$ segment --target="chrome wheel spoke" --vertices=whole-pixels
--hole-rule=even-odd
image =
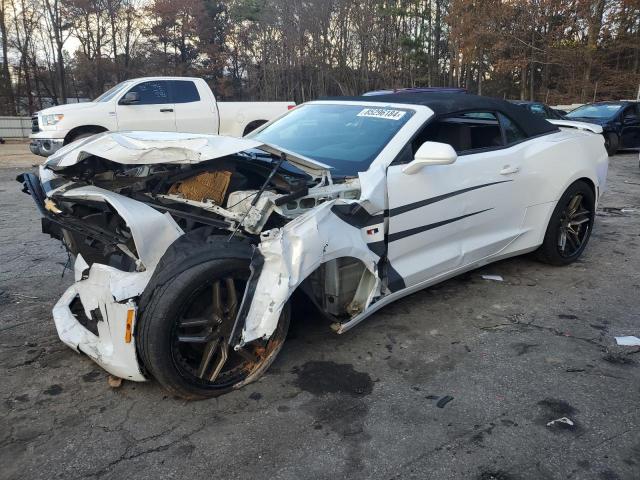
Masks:
[[[237,314],[238,302],[237,294],[234,281],[232,278],[227,278],[225,279],[227,294],[226,311],[228,320],[231,321],[235,320],[236,314]]]
[[[566,230],[563,227],[560,231],[560,233],[558,243],[560,250],[564,252],[565,248],[566,248],[567,236]]]
[[[213,388],[237,382],[249,375],[263,360],[263,355],[252,345],[237,350],[230,344],[246,278],[230,275],[222,277],[215,277],[195,291],[189,301],[182,308],[182,316],[176,322],[177,329],[173,335],[173,349],[176,364],[183,374],[195,381],[208,383]]]
[[[211,341],[214,335],[210,333],[206,335],[178,335],[178,342],[185,343],[194,343],[198,344],[207,343]]]
[[[220,373],[228,357],[228,343],[223,340],[220,344],[220,355],[218,361],[215,366],[215,367],[208,380],[213,383]]]
[[[182,319],[179,324],[179,328],[184,328],[203,327],[208,325],[212,322],[210,318],[202,317],[198,317],[196,318]]]
[[[567,236],[567,240],[573,250],[572,250],[571,254],[573,254],[579,247],[579,243],[577,235],[573,234],[572,232],[568,232]]]
[[[222,307],[221,294],[221,288],[220,281],[215,281],[212,287],[212,310],[213,320],[215,324],[219,324],[223,322],[224,316]]]
[[[200,378],[204,378],[205,375],[214,356],[219,343],[219,339],[215,339],[209,342],[208,342],[204,349],[200,364],[196,375]]]
[[[571,218],[578,210],[582,202],[582,198],[583,198],[581,194],[576,194],[571,200],[568,206],[568,217]]]

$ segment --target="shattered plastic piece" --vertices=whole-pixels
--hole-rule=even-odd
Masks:
[[[109,375],[108,378],[108,385],[112,388],[117,388],[121,387],[122,383],[122,378],[114,376],[115,375]]]
[[[623,336],[619,337],[615,337],[615,339],[618,345],[629,346],[640,346],[640,338],[633,336]]]
[[[570,426],[574,426],[574,422],[570,419],[567,417],[561,417],[561,418],[551,421],[546,424],[548,427],[552,426],[557,423],[565,424]]]
[[[499,275],[482,275],[482,278],[486,280],[499,281],[501,282],[504,281],[503,277]]]
[[[447,404],[455,398],[451,396],[443,396],[436,404],[436,406],[439,408],[444,408],[446,405]]]

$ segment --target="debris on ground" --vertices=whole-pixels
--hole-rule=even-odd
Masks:
[[[117,388],[121,387],[122,383],[122,378],[117,377],[109,374],[108,379],[108,385],[112,388]]]
[[[621,336],[619,337],[615,337],[615,339],[618,345],[625,346],[640,346],[640,338],[639,338],[635,336]]]
[[[444,408],[446,405],[447,404],[455,398],[451,396],[446,396],[442,397],[436,404],[437,407],[440,408]]]
[[[570,418],[566,417],[562,417],[551,421],[546,424],[549,428],[555,424],[564,424],[569,426],[572,427],[575,425],[573,421]]]
[[[500,282],[504,281],[503,277],[499,275],[482,275],[482,278],[486,280],[494,281],[498,281]]]

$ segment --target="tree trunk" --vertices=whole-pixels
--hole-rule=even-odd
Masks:
[[[1,83],[2,93],[7,98],[6,105],[6,114],[11,115],[16,115],[16,106],[15,99],[8,61],[8,33],[6,23],[6,4],[5,0],[0,0],[0,34],[2,38],[2,85]]]

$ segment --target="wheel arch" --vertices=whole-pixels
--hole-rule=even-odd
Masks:
[[[250,122],[244,127],[242,135],[243,137],[250,133],[254,130],[258,128],[268,122],[268,120],[264,119],[260,119],[262,120],[255,120]]]
[[[98,134],[109,130],[103,126],[95,125],[85,125],[77,127],[70,130],[67,134],[64,139],[64,146],[74,141],[77,136],[84,133],[91,133]]]
[[[242,343],[258,338],[268,337],[275,328],[280,311],[296,291],[304,291],[303,283],[331,261],[339,262],[339,259],[352,258],[362,263],[369,274],[362,275],[364,284],[359,290],[364,293],[358,298],[367,298],[361,303],[364,310],[381,288],[378,265],[380,258],[370,247],[359,227],[349,224],[332,211],[335,200],[323,204],[280,229],[263,234],[258,249],[263,258],[263,264],[257,277],[253,297],[247,309],[242,336]]]

